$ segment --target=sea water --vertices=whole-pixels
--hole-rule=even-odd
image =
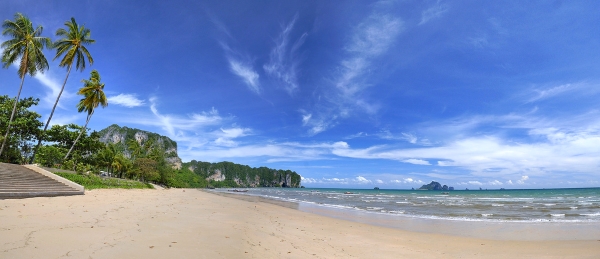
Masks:
[[[521,222],[600,222],[600,188],[548,189],[448,191],[396,190],[333,189],[315,188],[252,188],[245,192],[236,194],[256,196],[277,200],[344,210],[405,217],[462,221]],[[216,192],[227,192],[227,189],[217,189]]]

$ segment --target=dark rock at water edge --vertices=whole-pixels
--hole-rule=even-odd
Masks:
[[[454,190],[454,187],[450,187],[446,185],[443,185],[443,186],[439,183],[435,181],[433,181],[429,184],[427,184],[420,187],[419,190],[441,190],[445,191]]]

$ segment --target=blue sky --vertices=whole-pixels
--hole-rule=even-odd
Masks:
[[[92,69],[97,69],[102,77],[110,106],[96,111],[88,127],[98,131],[114,123],[159,133],[176,140],[180,157],[185,161],[229,161],[244,164],[294,170],[303,176],[303,185],[310,187],[373,188],[416,188],[433,180],[458,188],[532,188],[600,186],[600,49],[600,4],[596,1],[343,1],[90,1],[3,1],[0,13],[1,20],[12,19],[16,12],[24,13],[37,25],[43,25],[45,35],[55,40],[54,34],[71,16],[90,29],[97,43],[88,47],[96,62],[81,72],[72,72],[53,120],[54,124],[85,123],[85,115],[77,113],[75,106],[79,99],[75,93]],[[33,96],[42,99],[36,110],[46,119],[66,73],[54,60],[47,72],[25,80],[23,97]],[[0,94],[16,95],[19,83],[15,66],[0,71]],[[54,57],[54,51],[46,51],[49,61]]]

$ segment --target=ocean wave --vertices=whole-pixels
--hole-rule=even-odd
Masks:
[[[596,217],[600,217],[600,212],[596,213],[592,213],[582,214],[579,214],[583,216]]]

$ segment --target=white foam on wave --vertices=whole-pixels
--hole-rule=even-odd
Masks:
[[[486,217],[492,216],[495,214],[490,214],[492,213],[488,214],[481,214],[481,216]]]
[[[579,215],[585,216],[596,217],[600,216],[600,212],[596,213],[592,213],[582,214]]]
[[[565,214],[549,214],[553,217],[565,217]]]
[[[502,207],[505,205],[503,204],[490,204],[494,207]]]
[[[394,210],[393,211],[389,211],[389,213],[396,214],[404,214],[405,212],[404,211]]]

